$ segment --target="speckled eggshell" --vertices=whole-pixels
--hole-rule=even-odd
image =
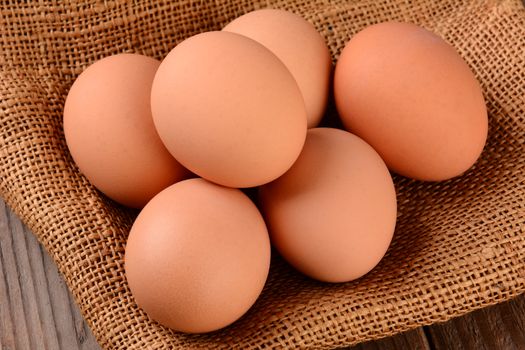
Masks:
[[[319,33],[314,26],[303,18],[291,12],[274,9],[263,9],[250,12],[234,20],[224,27],[223,30],[244,35],[262,44],[276,55],[288,68],[296,80],[303,95],[306,107],[309,128],[317,126],[324,115],[328,99],[332,64],[329,50],[324,39]]]
[[[359,278],[375,267],[384,255],[392,239],[396,220],[396,195],[392,179],[386,166],[374,149],[358,137],[342,130],[327,128],[309,129],[304,148],[297,161],[287,173],[273,182],[261,187],[259,191],[261,206],[269,228],[272,243],[289,263],[308,276],[325,282],[345,282]]]
[[[154,123],[163,142],[174,157],[194,173],[213,182],[230,187],[251,187],[266,183],[282,175],[296,160],[304,143],[306,132],[306,112],[303,98],[295,80],[284,64],[270,51],[255,41],[239,34],[218,31],[202,33],[185,40],[173,49],[161,63],[154,80],[151,96]]]
[[[256,206],[240,190],[219,186],[202,179],[189,179],[173,185],[155,196],[142,210],[132,227],[125,251],[125,271],[130,288],[136,302],[152,319],[174,330],[191,333],[209,332],[226,326],[238,319],[251,307],[261,292],[268,274],[270,259],[270,242],[264,221]]]
[[[454,48],[432,32],[413,24],[388,22],[368,27],[352,37],[340,55],[335,69],[334,90],[337,108],[347,130],[359,136],[375,148],[392,171],[408,177],[420,180],[434,181],[445,180],[462,174],[472,166],[481,154],[487,137],[488,122],[486,108],[481,88],[470,68]]]
[[[120,54],[102,59],[89,66],[74,82],[67,96],[64,109],[64,131],[67,145],[74,160],[80,170],[95,187],[114,200],[127,206],[141,208],[156,194],[171,184],[189,176],[189,172],[174,159],[163,145],[154,127],[150,107],[150,90],[155,73],[160,63],[155,59],[135,54]]]

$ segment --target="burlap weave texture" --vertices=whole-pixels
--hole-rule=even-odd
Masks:
[[[36,235],[53,257],[99,342],[105,349],[238,348],[332,348],[390,335],[422,325],[445,320],[484,306],[503,301],[525,292],[525,10],[519,0],[497,1],[309,1],[301,0],[279,1],[152,1],[41,1],[34,4],[12,0],[0,3],[0,194]],[[269,280],[261,297],[245,317],[226,329],[206,335],[184,335],[172,332],[152,322],[135,305],[125,280],[123,258],[126,237],[135,213],[119,206],[99,194],[77,170],[67,150],[62,129],[62,110],[67,91],[78,74],[97,59],[121,52],[135,52],[161,59],[181,40],[199,32],[218,29],[234,18],[253,9],[264,7],[284,8],[299,14],[314,24],[329,44],[334,60],[350,37],[365,26],[388,20],[415,22],[438,33],[453,45],[469,64],[482,84],[489,111],[489,139],[481,158],[472,170],[461,177],[443,183],[423,183],[395,177],[399,208],[398,223],[393,243],[385,258],[374,271],[356,282],[334,285],[318,283],[300,275],[278,257],[273,258]]]

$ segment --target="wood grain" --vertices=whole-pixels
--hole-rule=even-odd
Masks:
[[[38,242],[35,237],[6,206],[4,202],[0,200],[0,345],[1,349],[38,349],[91,350],[100,349],[94,337],[84,321],[81,314],[51,258]]]
[[[65,350],[99,350],[100,348],[80,312],[51,258],[34,237],[0,198],[0,350],[28,349]],[[479,310],[448,322],[418,329],[381,340],[361,344],[348,349],[355,350],[508,350],[525,350],[525,295],[511,301],[489,308]]]
[[[450,321],[442,324],[438,324],[428,327],[429,340],[434,345],[435,349],[463,349],[468,350],[472,349],[487,350],[499,349],[504,350],[525,350],[525,296],[523,295],[513,300],[490,308],[478,310],[465,316]]]

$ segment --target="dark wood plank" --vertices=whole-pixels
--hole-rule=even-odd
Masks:
[[[483,350],[487,349],[486,345],[483,343],[478,325],[474,321],[473,316],[469,314],[454,321],[436,325],[430,327],[429,331],[431,341],[436,349],[451,349],[448,347],[452,344],[455,349],[474,349]]]
[[[96,350],[100,348],[86,323],[85,323],[64,282],[51,258],[38,242],[34,236],[6,206],[0,199],[0,349],[39,349]]]
[[[0,204],[0,277],[0,344],[2,344],[4,348],[15,348],[14,329],[13,321],[12,319],[10,309],[8,286],[7,277],[4,271],[4,269],[6,258],[3,253],[4,247],[7,247],[7,243],[3,233],[8,232],[7,225],[7,220],[4,220],[5,216],[5,210],[4,211]]]
[[[44,330],[42,329],[41,312],[40,314],[37,292],[38,288],[35,288],[35,276],[33,266],[38,264],[38,257],[34,257],[31,250],[28,247],[26,237],[27,236],[22,224],[10,210],[8,216],[9,224],[19,276],[19,281],[24,309],[24,317],[26,321],[28,334],[32,334],[29,338],[31,349],[40,350],[44,350],[50,347],[52,343],[56,344],[56,337],[54,333],[44,338]]]
[[[524,350],[525,348],[525,295],[524,295],[509,302],[505,303],[498,307],[503,319],[506,328],[509,332],[510,336],[515,344],[521,345]]]
[[[0,309],[8,314],[3,313],[0,318],[4,319],[6,323],[10,322],[12,332],[0,335],[0,339],[5,340],[5,347],[9,347],[13,349],[30,349],[30,340],[28,336],[28,329],[25,314],[21,286],[24,281],[19,278],[20,276],[10,227],[8,217],[8,212],[3,202],[0,205],[0,220],[1,224],[0,241],[1,262],[4,277],[5,291],[7,298],[0,301],[4,306]]]
[[[435,325],[428,327],[429,339],[435,350],[461,349],[470,350],[521,350],[525,349],[525,329],[524,325],[525,315],[525,296],[521,296],[516,299],[488,308],[482,309],[445,323]]]

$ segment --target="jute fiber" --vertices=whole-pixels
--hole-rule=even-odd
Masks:
[[[100,344],[107,349],[243,348],[333,348],[391,335],[419,326],[446,320],[479,308],[506,300],[525,292],[525,10],[519,1],[305,1],[203,1],[93,1],[89,2],[51,1],[28,2],[13,0],[0,4],[0,194],[36,235],[53,257]],[[364,278],[351,283],[332,285],[316,282],[300,275],[274,253],[269,279],[260,299],[243,318],[226,329],[205,335],[185,335],[170,331],[151,321],[135,304],[126,282],[123,266],[125,241],[136,212],[118,206],[97,192],[79,172],[67,150],[62,129],[62,114],[65,97],[73,81],[88,65],[108,55],[124,52],[135,52],[161,59],[181,40],[199,32],[218,29],[234,18],[253,9],[264,7],[284,8],[299,14],[315,25],[329,44],[334,60],[351,36],[367,25],[388,20],[415,22],[436,32],[453,45],[469,64],[481,82],[489,110],[490,128],[488,143],[476,166],[462,177],[440,183],[422,183],[395,176],[399,208],[398,224],[392,245],[381,264]]]

